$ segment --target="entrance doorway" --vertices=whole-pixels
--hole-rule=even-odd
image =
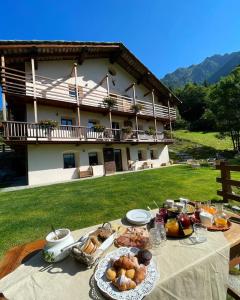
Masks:
[[[114,157],[114,149],[112,148],[104,148],[103,150],[104,162],[105,174],[108,174],[115,173],[116,169],[116,167]]]
[[[114,158],[116,167],[116,171],[120,171],[124,170],[122,168],[122,158],[121,149],[114,149]]]

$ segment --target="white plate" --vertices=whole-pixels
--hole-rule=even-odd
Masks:
[[[133,209],[135,210],[128,211],[126,215],[126,217],[129,222],[133,224],[139,225],[143,225],[149,223],[152,217],[151,213],[149,211],[141,209]]]
[[[117,259],[121,256],[130,254],[135,255],[140,249],[132,247],[130,248],[122,247],[106,255],[99,263],[97,269],[95,273],[95,279],[100,290],[106,295],[112,299],[119,300],[139,300],[151,292],[154,287],[156,280],[159,276],[154,263],[152,259],[150,263],[147,267],[147,272],[145,280],[134,289],[127,291],[119,291],[111,282],[107,280],[105,275],[106,271],[110,266],[110,259]]]

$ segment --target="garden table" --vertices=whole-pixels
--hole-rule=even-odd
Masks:
[[[160,276],[153,291],[145,299],[183,299],[222,299],[226,299],[227,282],[229,263],[229,256],[234,264],[235,256],[239,256],[240,238],[240,225],[233,223],[230,229],[224,233],[220,232],[207,232],[208,242],[196,245],[189,245],[186,240],[168,240],[165,246],[159,248],[156,254],[153,258],[160,273]],[[11,261],[14,262],[14,255],[18,261],[16,265],[12,264],[0,263],[0,277],[3,277],[0,283],[0,290],[6,298],[11,299],[77,299],[103,299],[97,288],[93,279],[94,269],[87,269],[69,257],[62,262],[50,265],[42,261],[40,252],[22,264],[14,271],[7,275],[8,271],[14,269],[20,260],[21,253],[28,253],[27,244],[18,251],[16,247],[12,253],[12,257]],[[78,230],[72,232],[75,239],[76,239],[97,226],[90,227]],[[34,243],[30,244],[33,251],[44,246],[44,241],[38,241],[34,247]],[[121,220],[116,220],[111,223],[121,223]],[[115,248],[113,245],[109,251]],[[9,256],[10,250],[5,257]]]

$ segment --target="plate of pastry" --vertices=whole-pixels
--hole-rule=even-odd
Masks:
[[[106,255],[99,263],[95,273],[95,279],[99,288],[104,295],[112,299],[120,300],[121,299],[130,300],[134,299],[139,300],[148,294],[153,290],[156,281],[159,276],[152,258],[151,252],[147,250],[143,250],[133,247],[130,248],[122,247]]]

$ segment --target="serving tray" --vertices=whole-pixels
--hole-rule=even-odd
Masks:
[[[130,248],[122,247],[106,255],[99,263],[94,276],[97,284],[102,293],[111,299],[120,300],[139,300],[151,292],[154,287],[156,280],[159,276],[154,263],[152,259],[150,263],[147,267],[147,273],[146,277],[143,282],[134,289],[126,291],[120,291],[109,281],[107,279],[105,275],[106,271],[110,266],[110,260],[113,259],[117,260],[120,256],[129,254],[136,255],[140,249],[132,247]]]
[[[227,221],[227,225],[223,227],[218,227],[214,224],[211,226],[206,228],[210,231],[225,231],[229,230],[232,224],[230,221]]]

